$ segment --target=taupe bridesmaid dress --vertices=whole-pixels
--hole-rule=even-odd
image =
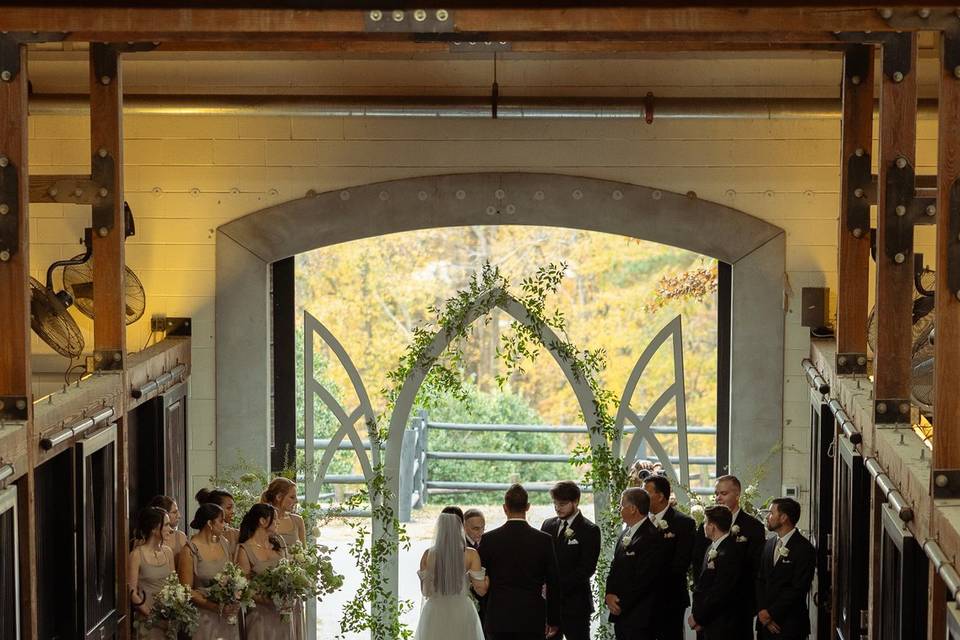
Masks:
[[[305,640],[305,614],[304,603],[298,599],[295,605],[292,615],[293,631],[295,640]],[[278,531],[278,535],[282,540],[286,549],[290,548],[294,545],[300,543],[298,532],[297,520],[303,520],[298,514],[289,513],[289,517],[292,525],[292,531],[282,533]]]
[[[246,640],[298,640],[293,627],[293,615],[290,620],[284,621],[280,613],[274,605],[257,602],[256,607],[245,614],[245,622]],[[238,553],[245,553],[251,567],[251,577],[277,564],[280,558],[279,557],[268,560],[260,560],[252,548],[252,542],[240,543]]]
[[[165,580],[173,571],[169,562],[159,565],[150,564],[144,552],[144,544],[138,548],[141,557],[139,566],[138,587],[145,595],[145,605],[148,610],[152,609],[154,597],[162,587]],[[140,640],[164,640],[164,629],[155,627],[147,631],[140,631],[136,637]],[[164,553],[165,560],[168,557]]]
[[[207,590],[216,575],[222,571],[230,558],[228,542],[221,537],[220,544],[224,553],[223,557],[215,560],[204,560],[195,544],[189,540],[186,544],[190,550],[193,563],[193,588],[206,595]],[[239,640],[240,636],[238,624],[228,624],[226,616],[222,616],[217,612],[198,607],[199,613],[199,625],[193,636],[193,640]]]

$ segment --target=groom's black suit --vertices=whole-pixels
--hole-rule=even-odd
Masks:
[[[484,626],[487,633],[494,639],[543,640],[546,624],[559,627],[561,623],[561,594],[558,567],[552,540],[549,535],[535,529],[524,520],[508,520],[504,525],[483,535],[478,550],[490,581],[487,599]],[[543,587],[546,586],[546,602],[543,597]]]
[[[564,535],[560,535],[564,521],[557,517],[549,518],[542,523],[541,530],[550,535],[553,541],[559,565],[562,596],[562,611],[561,634],[568,640],[590,640],[590,619],[594,609],[590,580],[596,570],[601,547],[601,533],[599,527],[579,513],[565,531]]]
[[[617,640],[652,640],[655,636],[657,600],[657,589],[661,584],[668,559],[662,535],[647,518],[639,527],[626,548],[622,545],[623,533],[618,539],[606,586],[606,593],[619,597],[620,615],[610,615],[610,621],[614,623]]]

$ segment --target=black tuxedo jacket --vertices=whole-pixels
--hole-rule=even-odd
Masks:
[[[687,581],[687,574],[693,551],[696,524],[694,519],[669,506],[663,518],[668,525],[667,529],[660,529],[664,539],[665,552],[668,557],[665,585],[659,592],[660,596],[659,602],[661,606],[672,610],[685,609],[690,603]]]
[[[777,537],[769,538],[763,550],[761,563],[756,585],[756,598],[758,611],[766,609],[773,620],[781,629],[780,635],[769,635],[758,621],[759,638],[780,637],[785,638],[806,637],[810,630],[810,621],[807,606],[807,597],[815,571],[816,553],[809,541],[797,530],[791,536],[786,546],[789,555],[783,557],[774,565],[773,558]]]
[[[696,587],[693,594],[692,614],[696,622],[703,627],[705,640],[723,640],[735,637],[742,626],[739,603],[742,597],[737,587],[745,567],[743,557],[746,552],[745,545],[736,542],[735,536],[731,535],[722,541],[717,549],[717,556],[714,560],[706,562],[698,578]]]
[[[478,551],[490,581],[490,586],[486,597],[485,628],[488,633],[543,633],[546,624],[559,626],[561,615],[561,594],[557,561],[550,536],[533,528],[526,521],[512,520],[482,536]],[[546,586],[546,602],[542,596],[544,585]]]
[[[540,529],[551,536],[559,564],[563,616],[590,615],[594,610],[590,580],[596,570],[601,547],[601,533],[599,527],[579,513],[578,513],[562,539],[558,535],[563,521],[556,517],[545,520]]]
[[[741,556],[745,564],[737,586],[737,591],[744,595],[739,603],[742,613],[752,618],[759,609],[756,605],[754,593],[756,579],[760,564],[760,558],[766,538],[767,532],[766,527],[758,520],[741,509],[738,513],[731,530],[731,536],[743,547]],[[710,542],[704,535],[703,524],[698,529],[694,551],[691,562],[694,577],[698,579],[702,561]],[[734,526],[740,531],[733,531]]]
[[[657,594],[656,587],[662,583],[668,560],[662,535],[648,518],[638,529],[627,547],[622,546],[623,532],[618,539],[606,585],[606,593],[618,595],[621,611],[620,615],[610,615],[610,621],[623,628],[633,630],[652,629],[657,611]]]

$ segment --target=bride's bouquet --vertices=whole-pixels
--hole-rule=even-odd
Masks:
[[[225,607],[233,606],[245,611],[256,606],[253,599],[254,588],[238,566],[232,562],[228,562],[222,571],[215,575],[206,594],[207,599],[219,605],[221,616]],[[234,612],[226,617],[226,622],[231,625],[237,624],[237,616]]]
[[[167,640],[177,640],[178,635],[181,631],[188,635],[192,635],[199,623],[199,613],[191,599],[191,589],[181,584],[176,573],[171,573],[165,580],[162,587],[155,595],[149,617],[142,624],[146,629],[163,628]]]

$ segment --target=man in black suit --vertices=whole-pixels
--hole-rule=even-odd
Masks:
[[[622,492],[620,500],[620,514],[626,527],[617,542],[606,585],[605,601],[610,613],[609,619],[614,625],[617,640],[655,640],[657,589],[663,580],[667,559],[662,535],[648,518],[650,499],[644,488],[632,487]]]
[[[740,508],[741,484],[738,478],[732,475],[718,477],[715,487],[715,502],[729,508],[734,518],[730,533],[736,542],[744,547],[743,560],[745,564],[736,590],[743,595],[738,612],[740,621],[736,633],[730,636],[730,640],[754,640],[754,617],[757,611],[754,594],[756,578],[760,562],[760,556],[766,536],[766,529],[760,521]],[[700,568],[709,543],[704,534],[704,528],[702,524],[695,539],[694,551],[691,564],[695,577],[699,576]]]
[[[810,630],[810,621],[807,605],[807,597],[814,576],[816,555],[813,545],[795,528],[802,512],[799,503],[791,498],[773,499],[767,519],[767,529],[777,534],[767,541],[763,551],[760,569],[756,585],[756,597],[758,609],[757,620],[758,637],[762,640],[801,640],[808,637]]]
[[[503,508],[508,520],[504,525],[483,535],[478,550],[490,582],[486,603],[485,630],[493,640],[540,640],[556,636],[561,620],[561,594],[558,568],[552,540],[549,535],[533,528],[526,522],[526,513],[530,507],[527,493],[520,484],[514,484],[506,491]]]
[[[744,567],[742,556],[745,551],[744,545],[738,544],[730,532],[733,516],[725,505],[713,505],[705,509],[704,532],[710,543],[707,548],[694,592],[692,610],[688,621],[690,628],[697,630],[704,640],[725,640],[736,636],[739,623],[738,609],[742,594],[737,591],[737,584]]]
[[[562,613],[560,633],[566,640],[590,640],[590,619],[594,609],[590,580],[595,572],[601,548],[601,530],[579,511],[581,492],[576,483],[569,481],[557,482],[550,492],[557,516],[544,521],[540,529],[551,536],[558,560],[562,595]]]
[[[692,518],[678,511],[670,505],[671,487],[670,481],[663,475],[649,475],[644,482],[644,487],[650,498],[650,519],[663,536],[667,565],[664,582],[658,590],[658,599],[655,634],[656,640],[682,640],[684,636],[684,615],[690,603],[687,581],[687,573],[691,562],[696,524]]]

